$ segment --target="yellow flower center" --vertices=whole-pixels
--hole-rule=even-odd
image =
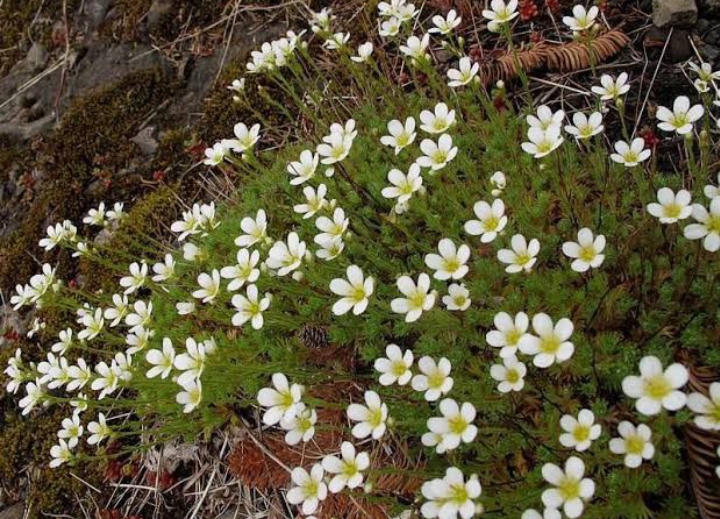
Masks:
[[[509,332],[506,335],[506,341],[507,345],[514,346],[516,346],[520,339],[522,335],[522,334],[519,330],[514,328]]]
[[[380,426],[383,422],[382,410],[379,408],[370,410],[370,415],[368,421],[373,428]]]
[[[442,164],[446,162],[448,156],[447,152],[446,152],[442,150],[439,150],[434,153],[433,158],[432,156],[433,160],[436,164]]]
[[[414,308],[422,308],[425,300],[425,294],[418,292],[416,292],[410,299],[409,297],[410,306]]]
[[[710,215],[707,224],[706,223],[709,233],[713,233],[720,234],[720,215]]]
[[[464,485],[461,484],[451,485],[450,492],[450,498],[449,500],[459,505],[464,503],[470,498]]]
[[[540,345],[540,349],[542,353],[551,354],[556,354],[559,349],[561,343],[553,334],[553,336],[541,338]]]
[[[356,287],[353,292],[351,296],[351,297],[355,302],[359,302],[365,299],[366,295],[366,293],[364,289],[364,287]]]
[[[645,393],[653,399],[660,400],[666,397],[672,390],[670,383],[664,375],[660,374],[645,380]]]
[[[580,482],[578,479],[565,476],[559,485],[558,489],[565,502],[573,500],[578,498],[580,494]]]
[[[593,246],[591,245],[589,246],[581,247],[579,253],[578,258],[583,261],[589,263],[594,260],[597,254]]]
[[[484,221],[484,225],[486,232],[494,232],[497,228],[499,224],[499,219],[493,216],[490,217]]]
[[[628,454],[640,455],[644,449],[645,442],[639,435],[635,434],[630,436],[626,439],[626,450]]]
[[[396,146],[399,147],[406,147],[408,144],[409,138],[410,136],[406,133],[404,132],[397,137],[396,138]]]
[[[446,258],[443,262],[444,266],[444,270],[451,273],[455,272],[460,268],[461,264],[455,256],[451,258]]]
[[[589,439],[590,435],[590,427],[583,425],[578,425],[573,431],[572,435],[577,442],[583,442]]]
[[[513,369],[508,369],[507,373],[506,374],[506,378],[507,382],[513,384],[517,383],[520,379],[520,375],[517,370]]]
[[[444,382],[445,378],[441,373],[437,372],[432,374],[428,378],[428,386],[433,389],[437,389],[441,388]]]
[[[625,154],[624,158],[627,163],[637,163],[639,160],[639,155],[635,152],[631,150],[630,150]]]
[[[393,375],[399,377],[405,374],[407,370],[407,367],[403,361],[399,360],[394,362],[393,362],[391,370],[392,370]]]
[[[466,430],[468,424],[462,416],[457,416],[448,420],[449,424],[450,431],[455,434],[460,435]]]
[[[680,216],[682,208],[679,204],[672,203],[664,207],[664,212],[666,217],[671,218],[676,218]]]

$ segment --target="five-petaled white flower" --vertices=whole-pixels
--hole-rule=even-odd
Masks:
[[[565,112],[561,110],[554,112],[546,105],[542,105],[538,107],[535,115],[527,115],[526,120],[530,128],[538,128],[543,131],[547,131],[552,127],[560,128],[565,116]]]
[[[437,171],[444,168],[450,162],[454,159],[459,149],[453,145],[452,137],[448,134],[442,134],[437,143],[430,139],[424,139],[419,146],[424,155],[417,159],[415,163],[424,168],[429,168],[433,171]]]
[[[58,444],[53,446],[50,451],[52,459],[48,465],[52,468],[56,468],[65,463],[69,462],[72,458],[72,454],[71,449],[65,440],[59,439]]]
[[[427,110],[423,110],[419,116],[421,123],[420,129],[429,134],[438,134],[446,132],[451,126],[455,124],[455,110],[449,110],[447,104],[441,102],[435,105],[434,111]]]
[[[503,364],[496,364],[491,367],[490,373],[492,378],[499,382],[498,389],[502,393],[507,393],[511,391],[521,391],[524,386],[524,378],[527,373],[527,368],[525,364],[521,362],[512,354],[503,358]]]
[[[364,395],[365,405],[353,403],[348,406],[347,411],[347,415],[350,420],[357,422],[352,429],[352,433],[355,438],[362,439],[372,436],[374,440],[380,439],[384,434],[387,428],[388,410],[387,405],[381,401],[380,397],[375,391],[366,391]]]
[[[380,384],[384,386],[389,386],[395,383],[402,386],[407,384],[412,379],[412,373],[410,369],[413,365],[414,357],[413,352],[409,349],[404,352],[395,344],[389,344],[386,348],[386,357],[382,357],[375,360],[374,365],[375,370],[381,373],[379,380]]]
[[[469,291],[464,284],[452,283],[448,288],[448,294],[443,296],[442,301],[450,311],[465,311],[470,306],[471,302]]]
[[[267,217],[265,211],[260,208],[257,213],[255,218],[249,216],[242,219],[240,225],[242,230],[245,234],[238,236],[235,240],[235,244],[239,247],[243,248],[251,246],[266,239],[267,237]]]
[[[601,101],[617,99],[629,91],[630,87],[628,83],[628,73],[623,72],[615,80],[612,76],[605,74],[600,77],[601,86],[593,86],[591,91],[600,96]]]
[[[283,419],[292,421],[303,408],[301,400],[304,389],[302,385],[298,384],[294,384],[290,385],[286,376],[281,373],[275,373],[272,377],[273,387],[261,389],[258,394],[258,403],[262,406],[267,408],[263,416],[263,423],[269,426],[277,424]]]
[[[239,153],[243,153],[252,149],[259,139],[260,124],[256,124],[249,128],[247,125],[241,122],[236,124],[234,127],[234,133],[236,138],[228,140],[226,144],[234,151]]]
[[[595,417],[593,412],[588,409],[583,409],[579,411],[577,418],[571,415],[566,414],[561,417],[560,426],[565,432],[559,436],[559,441],[564,447],[573,448],[579,452],[583,452],[589,448],[594,440],[598,439],[602,431],[601,425],[595,423]]]
[[[720,250],[720,197],[716,197],[711,200],[709,212],[704,206],[697,204],[693,204],[692,209],[692,217],[699,223],[689,224],[684,229],[684,237],[691,240],[696,240],[703,239],[703,246],[708,252],[715,252]]]
[[[697,104],[691,107],[689,98],[685,96],[678,96],[674,101],[672,111],[666,107],[660,106],[657,109],[656,116],[659,121],[658,128],[669,132],[674,131],[679,135],[683,135],[689,133],[693,130],[693,124],[701,118],[704,113],[704,109],[701,104]]]
[[[206,165],[211,166],[216,166],[222,163],[228,155],[230,150],[227,142],[217,142],[211,147],[205,149],[205,153],[206,159],[202,162]]]
[[[275,242],[269,251],[266,263],[269,268],[276,270],[279,276],[284,276],[299,268],[307,250],[305,242],[301,241],[297,233],[291,231],[287,238],[287,242],[281,241]]]
[[[78,444],[80,438],[84,432],[84,428],[81,424],[79,415],[74,413],[72,417],[63,419],[61,423],[61,428],[57,434],[58,438],[68,441],[68,447],[71,449],[75,448]]]
[[[533,239],[528,243],[526,239],[523,235],[517,234],[511,238],[511,245],[512,249],[500,249],[497,253],[498,260],[508,265],[505,270],[508,273],[517,273],[523,271],[529,272],[537,261],[537,255],[540,249],[540,244],[537,239]]]
[[[183,412],[187,414],[192,412],[202,401],[202,397],[203,393],[201,381],[198,379],[193,379],[181,384],[183,391],[178,392],[176,396],[176,402],[183,406]]]
[[[657,195],[658,203],[651,203],[647,205],[648,212],[653,216],[659,219],[661,223],[666,224],[674,223],[687,218],[692,214],[693,210],[691,203],[691,195],[689,191],[683,189],[678,191],[677,194],[670,188],[664,187],[658,190]]]
[[[315,433],[315,424],[317,420],[317,414],[315,410],[304,407],[304,404],[297,404],[301,408],[292,419],[288,419],[282,418],[279,423],[282,428],[287,431],[285,438],[286,443],[291,446],[296,445],[301,441],[306,443],[312,439]]]
[[[313,178],[317,169],[319,162],[319,155],[309,150],[305,150],[301,152],[298,161],[290,162],[286,168],[288,173],[294,177],[290,181],[290,185],[299,185]]]
[[[476,409],[471,403],[465,402],[460,407],[455,400],[448,398],[440,402],[439,409],[442,416],[428,418],[427,425],[429,432],[422,435],[422,444],[429,447],[435,447],[437,453],[441,454],[447,451],[456,449],[461,443],[471,443],[477,435],[478,429],[472,422],[476,419]]]
[[[447,72],[447,76],[449,80],[448,85],[449,87],[454,88],[460,87],[468,84],[476,78],[479,70],[479,63],[472,61],[468,56],[464,56],[459,59],[458,69],[450,68]]]
[[[269,308],[271,300],[271,295],[266,293],[261,297],[256,285],[252,284],[247,286],[246,295],[236,294],[232,299],[232,304],[237,310],[232,319],[232,324],[237,327],[241,327],[248,321],[250,321],[253,329],[258,330],[262,328],[264,324],[263,312]]]
[[[427,31],[430,33],[446,35],[450,34],[456,28],[461,24],[462,19],[457,13],[455,9],[451,9],[445,17],[438,15],[433,16],[432,21],[434,27]]]
[[[373,43],[369,41],[362,44],[358,47],[358,56],[352,56],[351,60],[357,63],[363,63],[367,61],[373,53],[374,48]]]
[[[405,322],[413,322],[418,320],[424,311],[429,311],[434,306],[436,295],[434,291],[430,291],[430,278],[426,273],[421,273],[416,284],[410,276],[401,276],[397,281],[398,288],[405,297],[398,298],[391,300],[391,308],[393,312],[405,314]]]
[[[479,201],[474,204],[473,210],[478,220],[470,220],[464,224],[464,230],[469,234],[475,236],[479,235],[482,243],[491,243],[505,227],[507,223],[508,219],[505,213],[505,206],[503,201],[499,199],[495,199],[491,205],[484,201]]]
[[[146,378],[153,378],[159,375],[163,379],[167,378],[170,374],[174,365],[175,359],[175,351],[173,347],[172,342],[169,338],[165,337],[162,343],[162,350],[154,349],[149,350],[146,354],[146,361],[153,366],[146,374]]]
[[[98,415],[98,421],[93,421],[88,424],[88,432],[92,434],[87,439],[88,445],[97,445],[107,438],[113,435],[111,428],[107,424],[106,417],[101,411]]]
[[[220,290],[220,272],[216,269],[214,269],[210,274],[204,273],[199,274],[197,281],[201,288],[192,293],[193,297],[197,299],[201,299],[203,303],[212,303],[217,296]]]
[[[446,280],[451,279],[455,280],[463,278],[470,269],[466,264],[470,256],[470,248],[464,243],[457,248],[453,241],[447,238],[444,238],[439,241],[438,248],[439,254],[432,253],[425,256],[425,264],[430,268],[434,270],[433,278],[440,280]]]
[[[567,242],[563,243],[562,248],[563,253],[568,257],[574,259],[571,265],[572,270],[579,272],[585,272],[591,268],[598,268],[603,262],[606,257],[602,253],[606,244],[606,240],[604,235],[600,235],[594,237],[592,231],[588,228],[581,228],[578,233],[578,242]]]
[[[563,23],[571,29],[574,33],[588,30],[592,28],[599,13],[599,9],[596,5],[587,10],[583,5],[575,5],[572,10],[573,14],[573,17],[567,16],[563,17]]]
[[[302,190],[307,201],[303,204],[299,204],[292,206],[295,212],[303,215],[303,219],[308,219],[314,216],[319,211],[330,205],[325,196],[327,193],[327,186],[324,184],[320,184],[316,190],[311,186],[307,186]]]
[[[545,130],[538,127],[529,127],[527,134],[529,142],[524,142],[520,145],[525,152],[537,158],[541,158],[547,156],[560,146],[565,141],[561,134],[560,126],[552,125]]]
[[[425,34],[421,39],[416,36],[410,36],[405,45],[400,45],[399,50],[405,55],[411,59],[413,63],[416,63],[428,59],[427,50],[429,43],[429,34]]]
[[[411,385],[414,390],[424,392],[424,398],[428,401],[435,401],[452,389],[454,382],[453,378],[449,376],[451,371],[451,363],[447,358],[443,357],[436,364],[435,360],[428,356],[424,356],[418,360],[418,367],[421,373],[414,376]]]
[[[140,264],[134,261],[129,268],[130,275],[121,278],[120,283],[121,287],[125,288],[124,293],[129,295],[141,288],[145,283],[148,273],[148,265],[144,262]]]
[[[621,421],[618,426],[618,432],[621,437],[611,439],[609,443],[609,448],[612,453],[617,454],[624,454],[624,464],[629,468],[636,468],[640,466],[644,460],[649,460],[653,458],[655,451],[654,445],[651,442],[652,431],[647,425],[641,424],[636,427],[629,421]]]
[[[393,168],[388,174],[388,181],[393,185],[382,189],[382,196],[389,199],[396,198],[398,205],[406,204],[411,198],[413,194],[422,188],[423,180],[421,174],[420,166],[415,163],[410,166],[407,176],[401,171]]]
[[[349,225],[349,219],[342,208],[336,208],[331,219],[325,216],[319,217],[316,221],[316,227],[322,232],[314,237],[315,244],[322,245],[332,242],[340,241],[347,230]]]
[[[595,492],[595,483],[590,479],[585,477],[585,466],[583,461],[574,455],[566,460],[564,470],[555,464],[547,463],[542,467],[543,478],[555,488],[545,490],[542,494],[542,500],[545,506],[552,509],[558,509],[562,507],[565,514],[569,519],[575,519],[581,516],[584,508],[584,503],[592,498]]]
[[[695,425],[702,429],[712,431],[720,431],[720,382],[713,382],[709,388],[709,397],[699,392],[694,392],[689,395],[687,401],[687,406],[695,413],[699,415],[694,418]]]
[[[622,164],[627,167],[634,167],[649,158],[652,152],[650,149],[645,149],[645,141],[641,138],[635,138],[629,146],[625,141],[619,141],[614,144],[615,153],[609,155],[612,161]]]
[[[574,113],[572,118],[573,124],[565,126],[565,130],[568,134],[572,135],[578,140],[585,140],[599,134],[604,130],[603,117],[600,112],[593,112],[589,117],[581,112]]]
[[[322,460],[322,466],[327,473],[334,474],[328,485],[330,492],[335,493],[340,493],[344,488],[354,489],[360,486],[364,481],[363,471],[369,467],[370,463],[369,453],[365,452],[356,453],[356,449],[352,443],[344,441],[341,446],[341,458],[333,455],[325,456]]]
[[[360,267],[352,265],[347,268],[347,280],[339,278],[333,279],[330,284],[330,290],[335,294],[342,297],[333,305],[332,310],[335,315],[343,315],[352,309],[354,315],[359,315],[363,313],[367,307],[369,301],[369,297],[373,294],[374,288],[374,278],[368,276],[366,279]]]
[[[219,271],[222,278],[231,280],[227,287],[229,291],[235,291],[240,289],[246,283],[254,283],[259,278],[260,270],[257,266],[260,259],[260,253],[256,250],[251,252],[247,249],[240,249],[237,253],[236,257],[237,261],[237,265],[224,267]]]
[[[663,408],[672,411],[677,411],[685,406],[687,399],[686,394],[679,390],[688,382],[689,374],[687,369],[680,363],[674,363],[663,370],[661,361],[656,356],[647,356],[642,358],[639,364],[640,376],[629,375],[623,379],[622,386],[624,393],[631,398],[637,399],[635,405],[637,411],[644,415],[650,416],[660,413]]]
[[[482,509],[481,504],[474,502],[481,496],[482,488],[477,476],[473,475],[466,481],[462,472],[457,467],[449,467],[443,479],[434,479],[423,484],[421,490],[423,496],[427,501],[421,506],[421,513],[425,519],[455,519],[459,517],[463,519],[470,519]]]
[[[502,25],[510,21],[519,15],[517,11],[518,4],[518,0],[511,0],[506,4],[504,0],[492,0],[491,5],[490,4],[491,10],[482,10],[482,16],[488,20],[488,29],[492,32],[500,32]]]
[[[387,126],[389,135],[382,136],[380,140],[383,145],[393,147],[397,156],[405,147],[406,147],[413,143],[417,135],[415,131],[416,123],[415,119],[412,117],[407,117],[404,124],[398,120],[391,120]]]
[[[500,357],[507,357],[516,356],[521,338],[526,335],[529,327],[529,318],[527,314],[523,312],[519,312],[513,318],[507,312],[498,312],[494,318],[494,323],[495,329],[486,334],[486,341],[491,347],[501,348],[500,353]]]
[[[321,463],[315,463],[311,469],[310,473],[300,467],[294,468],[291,473],[291,479],[294,485],[287,493],[286,497],[289,503],[296,505],[301,505],[302,513],[307,516],[313,514],[318,509],[320,502],[326,499],[327,495],[327,486],[324,481],[324,471]]]
[[[533,363],[536,367],[546,368],[557,362],[561,363],[566,361],[574,354],[574,344],[569,341],[574,329],[573,323],[568,318],[562,318],[554,325],[548,314],[540,313],[533,316],[532,321],[533,329],[536,335],[524,334],[521,338],[518,346],[520,351],[525,354],[534,356]]]

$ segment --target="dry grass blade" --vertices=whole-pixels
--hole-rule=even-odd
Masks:
[[[720,433],[703,430],[688,422],[685,428],[691,484],[701,515],[703,519],[720,519],[720,481],[715,471],[718,464],[717,450],[720,445]],[[718,381],[718,375],[711,369],[690,365],[690,374],[689,385],[691,391],[708,395],[708,389],[711,383]]]

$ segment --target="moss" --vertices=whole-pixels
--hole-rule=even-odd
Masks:
[[[36,265],[27,261],[27,253],[37,254],[37,243],[49,223],[69,219],[77,222],[82,213],[102,199],[125,200],[132,198],[143,189],[140,176],[127,173],[139,155],[137,148],[129,139],[137,133],[139,125],[157,106],[173,92],[174,86],[160,70],[154,69],[134,73],[75,102],[66,113],[59,128],[45,144],[35,165],[46,172],[46,180],[17,230],[0,241],[0,287],[8,288],[29,277],[36,269]],[[60,253],[60,275],[68,275],[65,265],[66,253]]]

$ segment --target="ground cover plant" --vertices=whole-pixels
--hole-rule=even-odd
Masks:
[[[720,247],[720,201],[714,161],[715,74],[705,66],[688,67],[696,82],[670,106],[653,110],[658,136],[681,145],[686,160],[681,171],[662,171],[651,139],[638,138],[623,112],[632,77],[597,73],[593,94],[576,107],[534,102],[513,32],[518,5],[495,0],[482,16],[509,46],[518,79],[513,97],[502,82],[489,85],[454,30],[461,21],[453,10],[421,27],[416,6],[399,0],[377,4],[377,39],[355,41],[325,9],[310,19],[311,32],[291,33],[254,51],[246,73],[272,81],[290,103],[275,106],[298,125],[282,140],[264,133],[268,125],[238,123],[232,135],[206,150],[206,163],[218,173],[242,177],[241,188],[225,200],[194,205],[169,227],[177,242],[171,247],[140,234],[131,248],[117,250],[92,239],[93,229],[112,234],[127,224],[123,205],[98,206],[80,222],[59,221],[39,244],[43,249],[65,248],[89,262],[117,272],[117,293],[87,292],[58,278],[51,264],[16,290],[12,305],[39,309],[35,332],[43,328],[43,313],[61,314],[67,323],[41,363],[27,362],[19,349],[5,370],[24,414],[41,413],[46,405],[69,409],[47,463],[58,468],[120,456],[214,430],[229,422],[242,425],[259,448],[237,451],[237,472],[259,491],[280,490],[287,513],[321,517],[475,517],[674,517],[695,512],[681,430],[687,425],[709,432],[720,430],[720,382],[703,392],[692,379],[696,367],[718,369],[717,252]],[[606,30],[597,8],[576,7],[562,19],[567,36],[587,47],[594,68],[593,44]],[[227,99],[249,95],[239,77]],[[433,57],[440,48],[454,57],[443,67]]]

